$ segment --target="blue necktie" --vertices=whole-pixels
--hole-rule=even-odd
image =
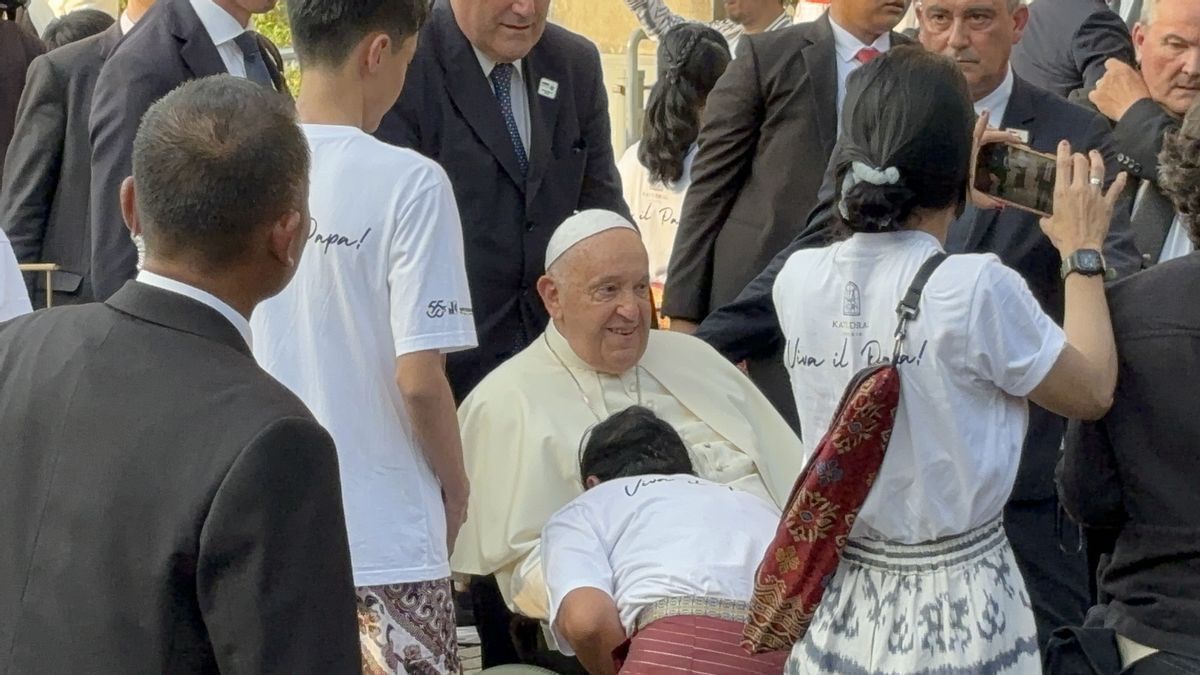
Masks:
[[[242,52],[246,73],[246,79],[269,88],[273,89],[275,85],[263,60],[263,56],[256,38],[252,32],[246,31],[235,38],[234,42]]]
[[[506,128],[510,137],[522,175],[527,175],[529,163],[525,147],[520,136],[519,128],[513,110],[511,92],[511,84],[514,67],[511,63],[500,63],[495,65],[489,76],[503,116]]]

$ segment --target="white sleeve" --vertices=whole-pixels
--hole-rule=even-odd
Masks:
[[[966,366],[980,378],[992,382],[1010,395],[1025,397],[1043,381],[1053,367],[1066,343],[1065,333],[1042,309],[1023,278],[1015,271],[1005,266],[997,259],[992,258],[983,266],[976,281],[967,331]]]
[[[7,320],[32,311],[26,284],[19,270],[18,261],[4,232],[0,229],[0,322]]]
[[[435,178],[432,185],[424,185],[416,195],[398,205],[397,219],[388,254],[388,283],[391,324],[396,356],[427,350],[450,352],[473,348],[477,345],[472,307],[466,274],[460,217],[449,181],[440,167],[433,167]]]
[[[581,588],[595,588],[613,596],[615,592],[612,569],[605,544],[589,519],[587,511],[578,503],[565,506],[546,523],[542,535],[542,569],[549,594],[549,618],[554,637],[561,651],[567,655],[573,655],[573,649],[557,629],[556,620],[563,598],[572,591]]]

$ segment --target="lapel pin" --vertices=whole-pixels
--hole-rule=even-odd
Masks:
[[[1014,135],[1024,144],[1028,145],[1030,141],[1030,134],[1028,130],[1015,128],[1009,128],[1004,130]]]
[[[552,100],[556,98],[559,85],[554,81],[546,78],[542,78],[539,83],[538,90],[538,94],[541,96]]]

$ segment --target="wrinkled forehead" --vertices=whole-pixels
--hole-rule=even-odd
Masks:
[[[1002,14],[1008,14],[1009,0],[921,0],[917,5],[925,12],[930,12],[935,10],[956,13],[964,13],[974,11],[992,11]]]

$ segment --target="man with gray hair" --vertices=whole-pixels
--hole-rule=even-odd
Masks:
[[[649,262],[639,233],[625,217],[609,211],[587,210],[568,218],[552,235],[545,256],[546,270],[536,287],[552,321],[535,342],[487,376],[459,407],[465,464],[473,488],[467,516],[450,563],[455,572],[495,575],[506,602],[518,613],[545,620],[550,612],[541,569],[540,541],[542,528],[555,512],[583,492],[577,450],[586,430],[613,414],[637,404],[650,409],[679,432],[699,477],[749,492],[782,506],[803,466],[800,440],[749,379],[704,343],[690,336],[650,329]]]
[[[1144,0],[1140,20],[1133,26],[1133,41],[1139,67],[1138,71],[1119,61],[1109,60],[1105,74],[1089,97],[1098,110],[1113,121],[1117,160],[1132,176],[1143,180],[1133,205],[1132,221],[1138,247],[1147,266],[1187,254],[1195,249],[1170,201],[1158,187],[1158,156],[1167,133],[1179,128],[1180,120],[1200,94],[1200,3],[1195,0]]]
[[[259,303],[283,290],[296,270],[308,233],[308,151],[290,100],[248,81],[223,76],[186,83],[148,109],[133,145],[133,176],[123,183],[119,202],[130,230],[146,238],[146,267],[106,302],[46,310],[0,325],[0,543],[0,674],[91,672],[104,673],[266,673],[349,675],[361,672],[351,568],[334,443],[298,398],[260,369],[252,357],[249,317]]]

